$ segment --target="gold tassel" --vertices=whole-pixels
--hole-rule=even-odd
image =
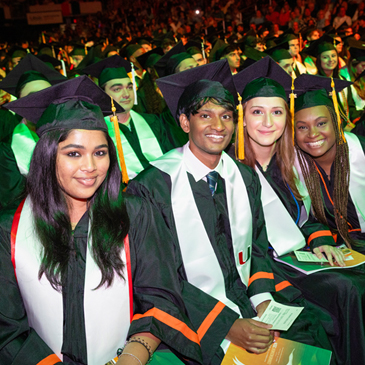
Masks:
[[[290,109],[292,125],[292,137],[293,147],[295,143],[295,141],[294,143],[295,133],[295,123],[294,119],[295,109],[295,105],[294,101],[295,97],[294,90],[294,77],[292,77],[292,84],[291,89],[292,91],[290,95]]]
[[[88,53],[86,43],[84,47],[85,47],[85,57]]]
[[[346,141],[343,130],[340,116],[338,104],[336,91],[335,88],[335,84],[332,76],[331,78],[332,96],[332,98],[336,115],[337,116],[337,120],[339,131],[342,137],[342,141],[340,141],[340,144],[345,143],[346,143]]]
[[[239,160],[244,160],[244,133],[243,116],[243,112],[242,99],[241,95],[238,93],[238,99],[239,103],[237,107],[238,113],[238,126],[237,139],[236,156]],[[238,149],[238,154],[237,152]]]
[[[110,118],[113,123],[115,135],[116,137],[117,151],[121,168],[122,178],[123,183],[127,184],[129,180],[123,152],[120,133],[118,119],[115,112],[116,112],[116,108],[115,108],[113,99],[111,96],[111,101],[113,116]]]
[[[45,37],[43,31],[42,34],[42,43],[46,44],[44,43],[46,43]]]

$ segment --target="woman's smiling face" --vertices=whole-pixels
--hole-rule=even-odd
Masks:
[[[295,113],[295,134],[297,143],[299,148],[308,154],[314,159],[320,160],[321,159],[325,160],[334,158],[336,149],[336,136],[331,115],[327,107],[322,105],[309,108],[303,109]]]

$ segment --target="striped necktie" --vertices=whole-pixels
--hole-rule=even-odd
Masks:
[[[215,191],[218,177],[218,172],[216,171],[211,171],[206,175],[207,181],[208,184],[211,191],[212,196],[214,196]]]

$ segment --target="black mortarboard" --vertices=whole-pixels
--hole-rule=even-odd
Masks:
[[[128,73],[131,72],[131,65],[128,61],[117,55],[113,55],[115,56],[110,57],[88,66],[83,69],[83,73],[90,75],[99,79],[99,85],[102,86],[107,82],[113,79],[129,78]]]
[[[202,42],[199,42],[201,43],[191,40],[189,40],[184,46],[187,51],[189,51],[189,48],[194,47],[198,48],[200,51],[201,54],[202,52]],[[206,47],[208,46],[204,45],[204,49],[208,48]]]
[[[295,79],[294,84],[295,89],[294,92],[297,96],[295,100],[295,110],[296,112],[300,110],[320,105],[333,106],[333,102],[330,96],[332,92],[331,79],[327,77],[307,74],[302,74]],[[350,86],[352,83],[348,81],[339,79],[334,79],[334,82],[336,93],[340,92],[343,89]]]
[[[97,49],[101,46],[95,46],[97,47],[92,47],[88,53],[74,70],[75,72],[79,73],[83,73],[83,70],[88,66],[96,63],[102,60],[103,59],[102,54],[102,52]]]
[[[9,54],[10,54],[12,59],[15,58],[21,57],[22,58],[26,57],[27,53],[26,49],[23,48],[19,46],[14,46],[10,49]]]
[[[86,56],[86,55],[88,51],[88,47],[85,45],[81,43],[77,42],[74,42],[70,44],[74,47],[70,54],[70,56],[77,56],[81,55],[82,56]]]
[[[291,89],[292,79],[274,60],[268,56],[257,62],[233,76],[233,78],[237,91],[242,95],[242,103],[256,97],[280,97],[286,100]]]
[[[137,51],[143,47],[138,44],[131,44],[125,47],[125,53],[124,53],[128,60],[136,51]]]
[[[336,50],[335,46],[336,46],[339,42],[332,37],[327,34],[324,34],[323,36],[316,40],[312,42],[311,43],[309,47],[305,50],[306,54],[311,55],[309,56],[317,57],[325,51]]]
[[[288,59],[292,58],[288,50],[289,49],[289,45],[288,42],[283,42],[281,43],[276,45],[266,50],[265,52],[269,55],[277,62],[284,59]]]
[[[28,54],[0,83],[0,88],[11,94],[15,96],[22,86],[31,81],[40,80],[46,80],[52,85],[62,82],[66,80],[66,78],[56,71],[48,66],[32,54]]]
[[[153,67],[161,58],[164,54],[162,48],[160,47],[156,47],[150,51],[145,53],[138,57],[137,58],[138,63],[140,64],[142,68],[146,70],[149,67]]]
[[[181,41],[174,46],[174,47],[161,57],[161,58],[154,66],[159,76],[160,77],[167,76],[168,74],[166,68],[168,64],[171,57],[180,53],[185,52],[185,48],[182,42]],[[171,64],[173,63],[172,61]]]
[[[36,124],[37,134],[40,135],[48,131],[60,129],[77,129],[100,130],[107,131],[107,127],[102,114],[111,114],[111,98],[100,88],[86,76],[79,77],[59,84],[34,94],[29,95],[6,105],[6,108],[13,111]],[[114,102],[118,113],[123,112],[123,108]]]
[[[103,53],[103,57],[110,57],[107,55],[111,52],[117,52],[119,54],[118,48],[110,45],[109,45],[104,49]]]
[[[179,118],[179,115],[183,113],[183,106],[189,104],[194,100],[207,97],[220,97],[231,101],[234,105],[237,100],[237,95],[230,69],[227,59],[216,62],[191,69],[172,75],[157,79],[156,81],[174,118]],[[226,90],[230,91],[228,94]]]
[[[357,60],[360,61],[365,61],[365,42],[353,40],[350,40],[349,43],[349,47],[350,45],[349,51],[351,55],[352,58]]]
[[[37,55],[36,57],[46,64],[51,68],[59,67],[62,65],[60,61],[52,56],[51,56],[47,54],[40,54],[42,55]]]

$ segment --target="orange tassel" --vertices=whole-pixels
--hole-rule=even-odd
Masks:
[[[113,98],[111,98],[111,101],[113,116],[110,118],[113,123],[114,130],[116,138],[117,149],[117,153],[118,153],[121,170],[123,183],[127,184],[129,180],[123,152],[119,127],[118,119],[115,113],[116,111],[116,107],[115,109]]]
[[[295,122],[294,118],[295,112],[295,105],[294,101],[295,97],[294,90],[294,79],[292,76],[292,84],[291,89],[292,91],[290,95],[290,109],[292,125],[292,137],[293,147],[295,143],[295,141],[294,143],[295,135]]]
[[[240,160],[244,160],[244,132],[243,117],[243,113],[242,98],[238,92],[238,99],[239,103],[237,107],[238,113],[238,127],[237,136],[238,134],[237,142],[238,146],[236,150],[236,157]],[[238,154],[237,152],[238,149]]]

